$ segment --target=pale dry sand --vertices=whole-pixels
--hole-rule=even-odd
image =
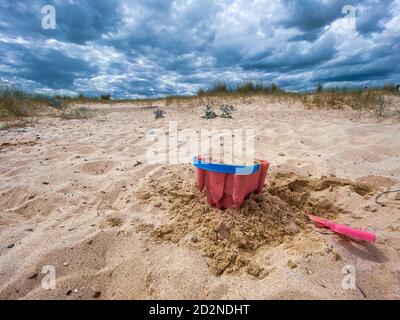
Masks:
[[[89,107],[97,110],[91,119],[64,120],[42,117],[34,126],[0,131],[0,299],[91,299],[95,297],[102,299],[304,299],[383,299],[400,298],[400,204],[381,207],[374,203],[374,195],[388,188],[400,188],[400,123],[393,121],[378,123],[373,120],[352,118],[351,110],[306,110],[302,106],[273,103],[255,97],[250,101],[233,101],[237,108],[232,119],[201,119],[202,106],[166,106],[166,118],[155,121],[152,109],[137,105],[98,105]],[[155,237],[151,230],[170,224],[171,218],[167,201],[155,198],[144,201],[137,196],[138,191],[151,193],[159,185],[168,188],[170,180],[177,176],[194,185],[194,172],[190,165],[148,165],[145,155],[148,145],[146,134],[150,129],[161,128],[166,131],[170,120],[177,120],[179,128],[254,128],[256,132],[256,158],[270,160],[271,171],[266,188],[267,192],[283,173],[291,172],[296,177],[318,178],[323,176],[367,182],[374,188],[371,195],[360,195],[348,186],[332,187],[328,190],[310,191],[311,201],[328,201],[337,212],[336,221],[376,232],[378,239],[375,245],[358,243],[320,232],[309,226],[280,244],[264,244],[251,253],[251,258],[263,271],[261,276],[245,268],[216,275],[209,267],[209,261],[201,247],[202,241],[193,241],[193,229],[185,230],[172,241]],[[353,264],[356,268],[357,290],[343,290],[341,283],[343,278],[342,267]],[[42,267],[48,265],[56,267],[56,290],[44,290],[41,285]],[[203,197],[194,201],[204,202]]]

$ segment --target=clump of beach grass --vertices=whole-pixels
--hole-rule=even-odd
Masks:
[[[241,96],[260,95],[276,95],[285,93],[279,86],[273,83],[267,83],[259,81],[249,81],[247,80],[235,86],[229,86],[226,82],[222,81],[218,81],[212,86],[208,89],[202,89],[198,90],[197,95],[198,97],[219,96],[236,96],[243,97]]]
[[[358,116],[361,117],[365,115],[369,116],[379,121],[388,118],[397,118],[398,116],[396,110],[392,110],[393,102],[393,95],[399,95],[397,87],[393,84],[388,84],[382,87],[374,88],[360,88],[338,87],[325,87],[321,84],[318,84],[314,92],[303,93],[299,93],[298,96],[303,105],[310,108],[342,109],[349,107],[357,112]]]
[[[22,117],[30,115],[29,104],[29,96],[23,91],[19,88],[5,81],[0,81],[0,116],[3,117],[11,116],[16,117]]]

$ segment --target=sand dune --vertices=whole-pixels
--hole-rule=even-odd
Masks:
[[[308,110],[299,105],[286,106],[254,97],[251,102],[233,101],[237,107],[232,119],[201,119],[203,107],[194,104],[186,107],[173,105],[163,107],[167,113],[165,119],[155,120],[151,109],[138,105],[90,105],[96,115],[88,119],[65,120],[43,116],[34,126],[0,131],[0,298],[109,299],[231,299],[327,299],[400,298],[400,204],[382,207],[374,203],[374,196],[388,188],[400,188],[400,123],[392,121],[378,123],[372,119],[356,119],[349,110]],[[207,209],[203,196],[194,187],[194,170],[190,164],[159,165],[146,163],[146,154],[149,144],[145,134],[154,129],[167,130],[171,120],[176,121],[179,129],[194,128],[255,128],[255,158],[271,161],[271,168],[266,188],[260,198],[250,197],[239,212],[219,212],[215,209]],[[306,215],[311,212],[331,217],[340,222],[375,232],[379,238],[376,244],[361,244],[317,230],[308,222]],[[349,290],[342,289],[342,267],[353,264],[357,272],[357,289]],[[55,266],[57,283],[55,290],[43,290],[41,283],[43,277],[42,266]],[[299,201],[297,197],[307,197],[306,204]],[[276,220],[266,217],[272,211]],[[367,187],[365,193],[356,186]],[[325,187],[314,187],[322,183]]]

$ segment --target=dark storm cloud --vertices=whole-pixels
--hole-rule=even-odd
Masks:
[[[400,81],[398,64],[399,58],[399,18],[400,4],[398,0],[366,1],[343,0],[267,1],[233,0],[137,0],[133,1],[123,0],[52,0],[20,1],[0,0],[0,78],[23,84],[32,89],[45,90],[56,93],[64,90],[95,95],[108,91],[115,97],[141,97],[174,94],[189,94],[218,80],[224,79],[234,84],[244,79],[274,81],[290,90],[308,89],[319,82],[355,84],[369,82],[376,84],[392,81]],[[41,28],[42,6],[49,4],[56,8],[57,30],[45,30]],[[345,5],[352,5],[356,11],[356,30],[347,29],[347,12],[342,10]]]
[[[384,28],[381,24],[381,22],[390,18],[394,14],[400,14],[392,11],[391,8],[392,0],[382,0],[374,5],[366,5],[359,8],[357,12],[357,29],[360,33],[367,34],[373,32],[379,32],[384,30]]]
[[[51,36],[55,39],[69,41],[75,43],[84,43],[87,41],[97,39],[104,33],[112,31],[116,29],[121,21],[120,4],[120,0],[82,0],[76,1],[54,0],[40,0],[32,1],[10,0],[0,0],[0,18],[4,25],[0,24],[0,30],[18,36],[47,37]],[[41,24],[42,19],[45,15],[41,12],[44,5],[53,5],[56,9],[57,30],[46,30],[42,29]]]
[[[139,0],[128,4],[127,10],[131,10],[132,14],[128,17],[133,21],[122,28],[117,36],[109,40],[109,43],[116,47],[128,51],[139,52],[147,54],[155,50],[162,54],[168,54],[173,55],[204,51],[213,40],[212,23],[212,19],[218,11],[218,7],[213,0],[196,1],[192,3],[187,7],[181,10],[173,6],[174,1],[166,0],[153,0],[149,1],[145,0]]]
[[[389,18],[396,13],[391,11],[392,0],[372,1],[336,0],[321,1],[309,0],[300,1],[292,0],[283,0],[287,13],[281,22],[285,27],[296,28],[303,32],[303,33],[292,38],[291,40],[296,41],[303,40],[308,41],[312,41],[316,40],[324,28],[334,21],[350,14],[349,10],[343,9],[346,6],[353,6],[355,10],[357,31],[364,34],[381,31],[385,28],[379,23]]]
[[[7,74],[10,76],[15,76],[30,80],[50,88],[59,89],[72,89],[74,80],[75,79],[89,76],[96,73],[98,68],[87,63],[83,60],[71,57],[53,48],[40,48],[36,50],[31,50],[21,45],[16,44],[8,45],[3,44],[0,48],[0,53],[3,57],[7,56],[7,52],[12,52],[14,56],[8,61],[2,62],[14,72]]]
[[[294,0],[283,0],[287,14],[285,16],[282,20],[282,24],[286,27],[295,27],[302,31],[308,32],[318,30],[328,25],[335,20],[342,16],[342,8],[346,5],[354,5],[357,1],[347,0],[327,0],[323,1],[319,0],[304,0],[300,1]]]
[[[378,58],[364,64],[360,63],[354,64],[347,63],[346,68],[336,68],[338,67],[327,68],[321,71],[318,76],[313,79],[319,82],[354,82],[368,80],[375,80],[384,79],[396,72],[396,65],[398,60],[398,56],[393,55],[391,56],[387,56],[382,58]]]
[[[289,43],[283,52],[276,52],[270,55],[265,59],[260,59],[257,61],[243,64],[243,67],[247,69],[256,69],[278,71],[276,70],[287,71],[301,69],[314,66],[328,60],[332,59],[336,52],[333,39],[327,39],[317,43],[303,51],[299,51],[298,46],[294,43]]]
[[[65,40],[77,43],[83,43],[90,40],[98,39],[102,34],[116,30],[121,21],[120,16],[120,2],[116,0],[80,0],[72,4],[65,3],[56,11],[59,12],[58,19],[58,23],[65,37]]]

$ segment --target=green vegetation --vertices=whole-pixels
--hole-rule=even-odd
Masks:
[[[154,111],[155,119],[157,119],[164,118],[165,116],[165,111],[160,108],[161,107],[156,107],[156,109]]]
[[[232,118],[232,114],[235,109],[233,105],[222,104],[219,106],[220,112],[219,116],[223,118]]]
[[[219,107],[219,114],[218,114],[213,110],[213,106],[209,100],[204,110],[204,114],[201,118],[209,119],[213,119],[218,117],[225,118],[232,118],[232,115],[235,109],[236,108],[232,105],[226,104],[220,104]]]
[[[204,116],[201,118],[209,119],[213,119],[217,117],[217,115],[213,110],[212,106],[209,104],[207,104],[205,109],[204,110]]]

